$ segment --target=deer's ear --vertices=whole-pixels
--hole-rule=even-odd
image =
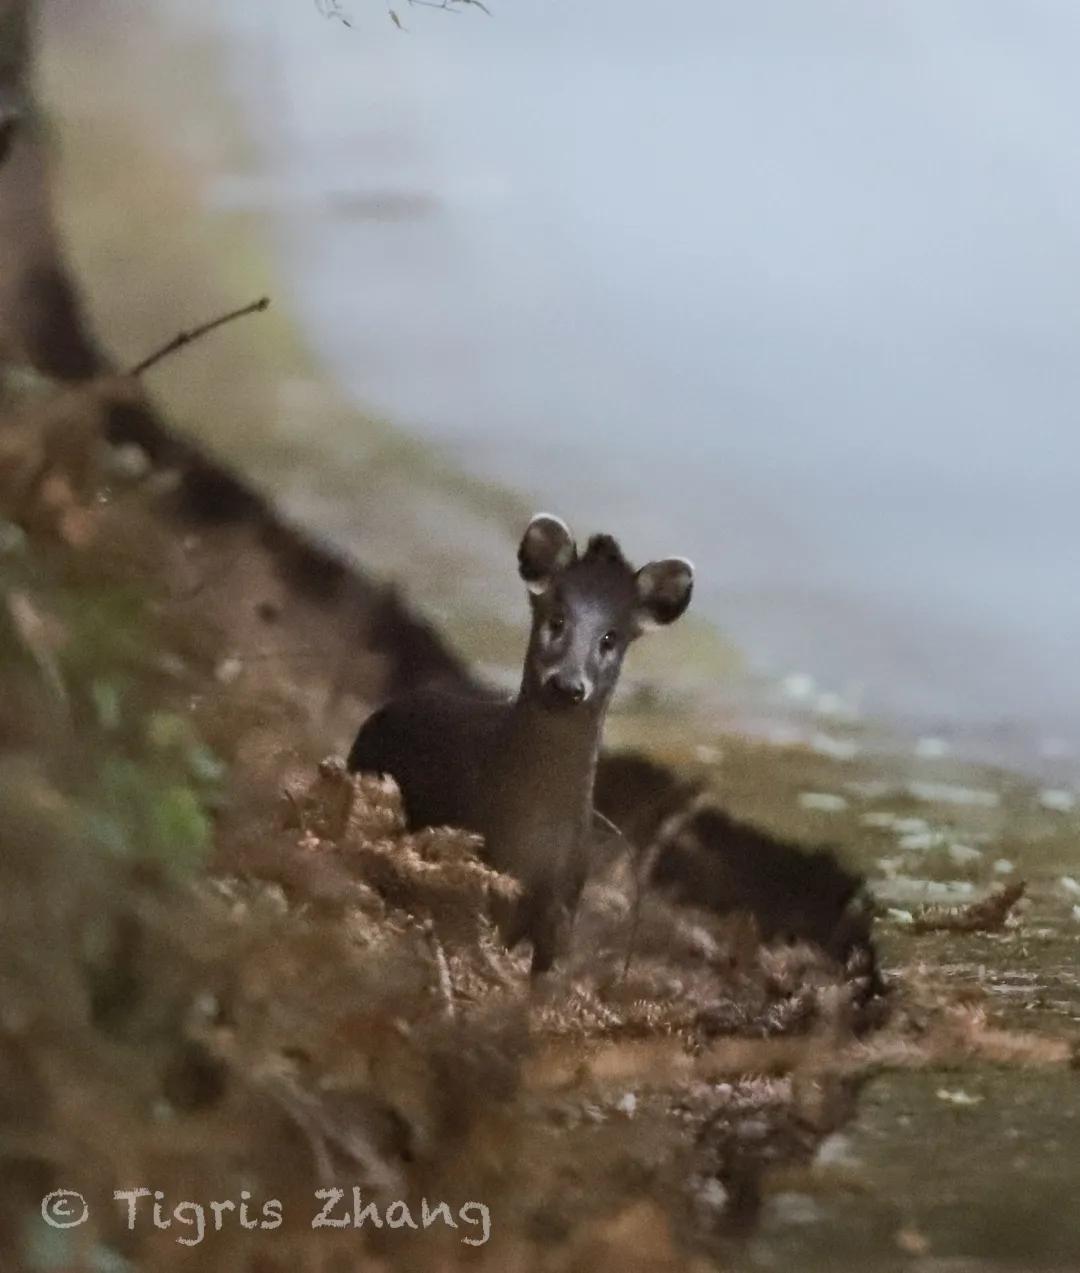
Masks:
[[[649,563],[636,573],[637,603],[636,619],[639,630],[643,632],[673,623],[684,613],[690,602],[693,586],[693,565],[685,558],[671,558]]]
[[[537,514],[530,522],[524,534],[518,551],[519,573],[531,593],[538,594],[545,590],[552,576],[572,563],[576,555],[576,548],[570,530],[562,520],[550,514]]]

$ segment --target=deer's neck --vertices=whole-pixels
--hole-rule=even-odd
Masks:
[[[505,760],[529,787],[544,793],[549,803],[565,803],[569,807],[591,802],[596,765],[601,741],[606,704],[590,705],[555,712],[538,703],[523,689],[510,711]]]

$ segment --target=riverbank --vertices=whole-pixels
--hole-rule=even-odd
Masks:
[[[258,206],[233,206],[217,193],[238,182],[257,179],[257,157],[229,105],[219,54],[202,28],[198,4],[179,11],[128,4],[105,7],[91,3],[76,11],[64,4],[53,7],[43,43],[46,97],[53,103],[62,156],[57,194],[61,222],[101,337],[121,362],[133,362],[174,331],[268,291],[278,303],[257,328],[242,325],[154,373],[150,388],[168,413],[225,461],[238,465],[282,510],[350,553],[371,574],[400,582],[468,657],[512,678],[519,657],[521,600],[511,565],[521,527],[533,510],[514,493],[471,477],[437,452],[348,403],[297,330],[288,290],[274,263],[269,219]],[[721,676],[738,666],[732,651],[708,626],[694,621],[660,656],[644,650],[637,674],[645,682],[673,666],[682,666],[688,686]],[[124,192],[125,230],[117,235],[115,173],[140,173]],[[134,61],[105,33],[123,28],[142,55]],[[96,51],[93,72],[84,63],[87,44]]]
[[[725,810],[803,844],[835,842],[848,862],[868,874],[883,914],[877,930],[901,1015],[890,1049],[866,1051],[846,1037],[836,1069],[860,1065],[861,1101],[814,1108],[816,1072],[798,1060],[742,1056],[726,1074],[694,1070],[713,1105],[694,1108],[690,1126],[720,1128],[705,1184],[714,1180],[732,1127],[754,1135],[754,1116],[764,1103],[778,1113],[766,1140],[800,1100],[797,1120],[786,1125],[782,1170],[768,1172],[753,1212],[758,1228],[736,1261],[834,1269],[839,1250],[862,1268],[894,1268],[897,1257],[923,1262],[960,1257],[993,1269],[1009,1233],[1027,1267],[1068,1267],[1077,1255],[1070,1217],[1080,1133],[1071,1120],[1069,1059],[1079,1031],[1075,854],[1080,822],[1071,791],[1041,788],[998,770],[961,765],[929,746],[901,755],[874,747],[872,729],[821,703],[793,741],[754,742],[716,707],[705,730],[688,731],[667,696],[638,691],[612,723],[612,742],[637,745],[715,791]],[[269,256],[257,214],[215,207],[200,166],[208,152],[231,170],[245,164],[243,139],[220,126],[211,50],[180,29],[154,43],[136,69],[148,91],[146,112],[132,112],[132,64],[114,30],[144,31],[140,5],[65,5],[65,21],[47,32],[46,88],[65,155],[61,186],[63,221],[102,336],[126,363],[186,325],[268,290]],[[520,512],[516,499],[458,482],[397,435],[347,408],[298,340],[283,306],[165,363],[149,387],[181,428],[242,468],[280,506],[326,534],[346,515],[381,577],[411,579],[410,596],[432,598],[439,618],[452,591],[482,598],[496,616],[520,608],[511,563]],[[259,538],[244,521],[176,567],[180,608],[212,614],[217,635],[199,656],[198,696],[231,719],[232,748],[244,752],[264,785],[241,808],[258,811],[292,763],[310,766],[340,743],[364,707],[383,692],[396,643],[361,658],[350,645],[344,620],[327,649],[325,615],[303,603],[296,626],[252,613],[229,581],[237,550]],[[558,1161],[572,1160],[585,1143],[645,1134],[626,1092],[641,1100],[667,1062],[647,1051],[614,1072],[621,1087],[562,1096],[537,1142]],[[918,932],[911,921],[921,903],[965,904],[1016,878],[1027,882],[1018,920],[994,932]],[[501,667],[519,639],[517,623],[453,607],[455,644]],[[658,1226],[654,1210],[625,1213],[608,1197],[610,1213],[567,1259],[592,1260],[596,1242],[614,1244],[622,1257]],[[325,420],[356,435],[355,469],[319,456]],[[271,751],[265,753],[268,683],[287,687],[290,704]],[[651,1109],[648,1129],[668,1128],[683,1109],[667,1091]],[[180,841],[208,848],[203,822],[181,818]],[[620,1183],[639,1181],[657,1166],[634,1151]],[[134,173],[122,218],[116,212],[115,171]],[[356,680],[330,705],[331,671],[342,667]],[[723,1214],[726,1197],[709,1185],[702,1205]],[[746,1077],[775,1065],[782,1073],[774,1084]],[[291,580],[301,584],[313,563],[301,556]],[[171,127],[181,140],[177,153],[161,144]],[[560,1224],[572,1219],[564,1197],[554,1211]],[[288,738],[304,739],[300,754],[288,755]],[[668,1253],[646,1245],[655,1268]],[[107,691],[94,712],[111,712]]]
[[[377,1190],[456,1186],[487,1200],[502,1227],[491,1258],[574,1270],[587,1249],[590,1266],[692,1267],[695,1249],[746,1268],[797,1259],[800,1268],[895,1268],[896,1253],[981,1256],[992,1269],[1006,1231],[1027,1255],[1069,1261],[1075,1237],[1064,1204],[1074,1128],[1068,1110],[1080,1015],[1072,877],[1058,875],[1075,845],[1075,820],[1063,799],[995,773],[886,769],[846,757],[718,739],[712,751],[668,741],[674,772],[616,753],[600,769],[600,799],[692,909],[647,894],[631,974],[623,970],[633,894],[620,854],[599,869],[587,896],[579,943],[547,995],[528,1000],[523,960],[500,953],[483,926],[487,891],[508,886],[483,873],[466,838],[402,836],[392,792],[348,784],[334,765],[316,764],[324,739],[389,690],[431,675],[468,681],[438,639],[383,593],[283,527],[223,471],[173,458],[163,470],[94,443],[133,388],[106,381],[6,421],[1,509],[25,528],[3,536],[5,734],[0,793],[5,827],[24,849],[6,860],[5,896],[28,902],[9,917],[8,1004],[48,1003],[16,1030],[24,1062],[8,1083],[66,1181],[82,1183],[81,1124],[62,1112],[87,1086],[86,1057],[104,1047],[125,1081],[94,1100],[95,1117],[166,1194],[191,1198],[207,1179],[235,1188],[219,1139],[223,1133],[265,1190],[299,1214],[305,1189],[361,1137],[366,1147],[354,1167]],[[820,909],[844,879],[774,834],[781,827],[809,846],[828,830],[848,857],[877,853],[878,937],[892,991],[886,1004],[872,995],[857,945],[846,969],[824,947],[840,916]],[[1020,913],[963,910],[994,879],[1013,881],[1023,870],[1028,896]],[[337,654],[299,669],[276,654],[317,629]],[[98,1151],[90,1197],[102,1212],[123,1163]],[[105,1221],[89,1231],[100,1259],[118,1247],[151,1258],[145,1238],[131,1246]],[[160,1148],[136,1097],[141,1091],[185,1150]],[[248,1138],[255,1125],[296,1166],[285,1177]],[[43,934],[35,914],[44,900],[81,920]],[[445,1053],[477,1060],[455,1070],[453,1119],[443,1102]],[[35,1180],[22,1175],[6,1200],[19,1227]],[[208,1267],[236,1267],[252,1248],[208,1251]],[[952,1126],[929,1171],[923,1159],[945,1112]],[[724,913],[734,884],[757,923]],[[403,1043],[371,1053],[375,1019]],[[35,1076],[51,1092],[55,1118],[26,1085]],[[1030,1193],[1015,1197],[1007,1182],[1019,1162]],[[802,925],[816,937],[791,947],[782,938]],[[153,1239],[155,1269],[176,1249]],[[987,1138],[1010,1156],[986,1161]],[[16,948],[37,952],[21,973]],[[579,1186],[558,1186],[575,1163]]]

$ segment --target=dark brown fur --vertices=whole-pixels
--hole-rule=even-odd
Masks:
[[[634,571],[611,536],[594,535],[581,555],[558,519],[541,516],[531,522],[519,549],[519,572],[529,588],[533,620],[519,694],[512,702],[420,691],[390,702],[363,724],[349,755],[350,770],[389,773],[399,784],[411,828],[448,823],[481,833],[490,864],[522,881],[523,896],[514,914],[500,918],[506,944],[532,939],[534,973],[549,968],[577,905],[589,868],[593,820],[593,787],[604,719],[627,647],[647,625],[673,621],[689,603],[691,570],[680,558]]]

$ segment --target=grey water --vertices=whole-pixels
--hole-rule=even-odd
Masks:
[[[882,0],[657,3],[653,0],[491,0],[492,16],[399,4],[400,31],[379,0],[340,0],[349,27],[311,0],[235,0],[206,10],[226,38],[232,83],[259,145],[258,172],[218,196],[266,206],[293,303],[315,348],[358,401],[433,444],[468,471],[507,483],[588,527],[624,530],[635,547],[688,554],[698,565],[700,607],[770,676],[802,671],[873,714],[1034,754],[1066,755],[1080,731],[1078,551],[1080,528],[1080,7],[1058,0]]]

